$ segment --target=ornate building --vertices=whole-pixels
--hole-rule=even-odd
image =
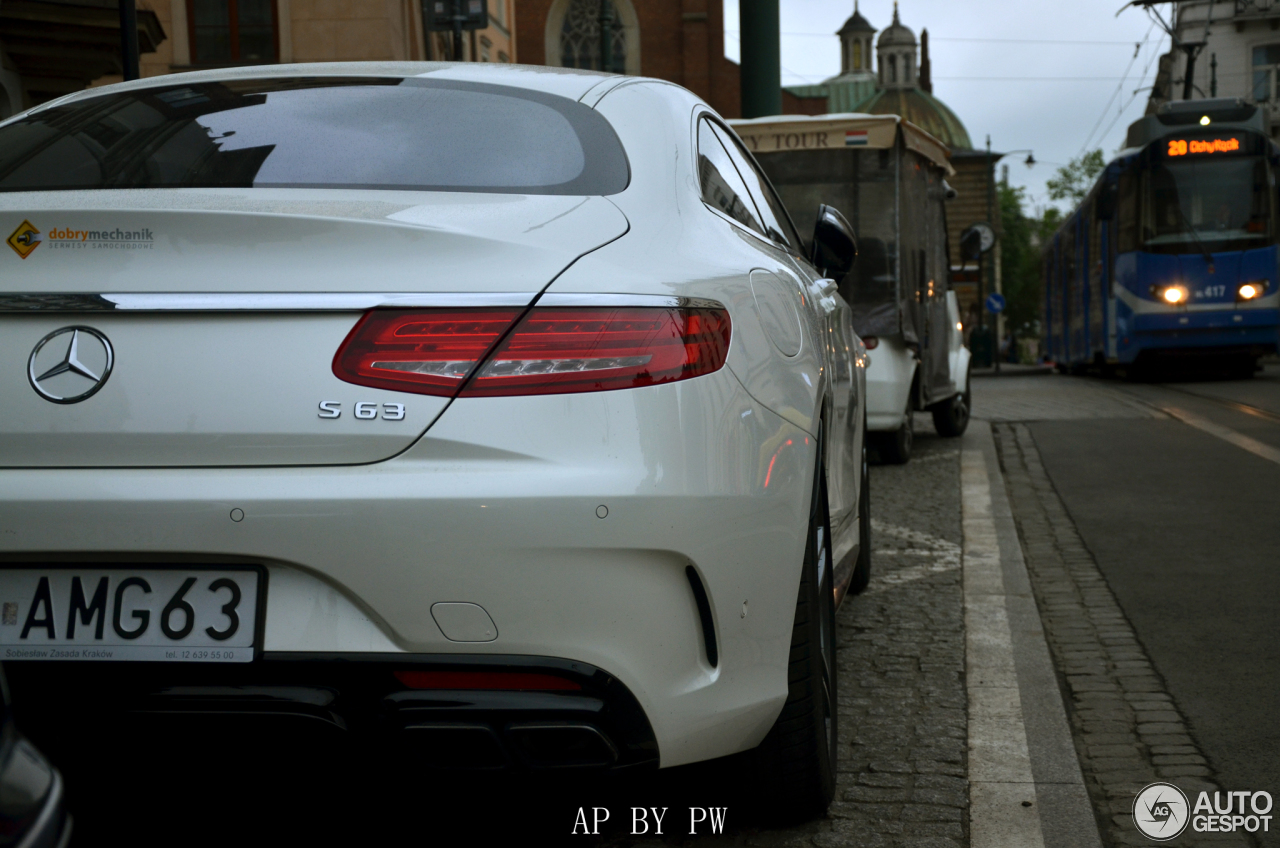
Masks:
[[[605,25],[611,32],[609,69],[615,72],[656,77],[680,84],[698,94],[727,118],[740,115],[740,82],[738,65],[724,58],[723,7],[721,0],[604,0],[535,0],[520,0],[516,37],[520,47],[520,61],[527,64],[599,69],[603,4]]]
[[[451,34],[423,30],[424,0],[137,0],[141,54],[140,69],[142,77],[206,68],[296,62],[372,60],[426,60],[451,58]],[[118,19],[114,0],[3,0],[0,4],[0,116],[88,86],[120,80]],[[465,33],[461,58],[468,61],[517,62],[514,22],[516,0],[488,0],[489,27]]]
[[[876,29],[861,15],[856,0],[854,12],[837,34],[841,41],[842,72],[818,85],[787,87],[789,112],[811,114],[851,112],[900,115],[926,130],[953,149],[968,149],[973,146],[964,125],[949,107],[933,95],[928,47],[928,33],[925,29],[918,44],[914,32],[900,22],[898,7],[895,2],[892,23],[875,38]],[[873,70],[871,60],[873,37],[877,68]]]
[[[877,35],[875,27],[861,14],[856,0],[853,14],[837,33],[841,43],[841,73],[819,84],[784,88],[784,111],[794,114],[863,113],[900,116],[930,133],[948,146],[956,173],[950,180],[958,196],[947,205],[949,247],[952,264],[952,281],[968,324],[976,314],[979,279],[976,264],[962,262],[958,236],[973,223],[988,222],[998,233],[999,215],[994,203],[994,157],[988,150],[975,150],[968,132],[956,114],[933,93],[927,30],[922,30],[919,42],[913,31],[901,22],[896,1],[891,24]],[[987,268],[986,291],[994,285],[993,268]],[[872,67],[870,55],[874,39],[876,65]]]

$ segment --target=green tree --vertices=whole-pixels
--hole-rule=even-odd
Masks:
[[[1066,200],[1074,207],[1083,200],[1106,164],[1102,150],[1096,149],[1072,160],[1066,165],[1058,168],[1054,176],[1046,182],[1050,199],[1057,201]]]
[[[1025,214],[1025,188],[1002,183],[998,188],[998,195],[1002,230],[1000,247],[1001,253],[1002,291],[1006,299],[1005,320],[1006,332],[1016,338],[1037,337],[1042,303],[1041,262],[1041,247],[1049,242],[1064,216],[1056,207],[1048,207],[1039,218]]]
[[[1002,291],[1006,299],[1005,318],[1006,332],[1016,337],[1033,335],[1040,308],[1039,251],[1032,236],[1037,232],[1037,222],[1025,216],[1023,210],[1025,195],[1024,188],[1003,183],[998,186],[998,196],[1001,219],[1001,251]]]

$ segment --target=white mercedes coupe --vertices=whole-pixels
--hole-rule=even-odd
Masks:
[[[266,727],[360,739],[423,765],[478,768],[669,767],[749,750],[777,814],[796,818],[825,808],[833,793],[836,752],[835,607],[870,578],[863,351],[836,287],[857,251],[843,216],[824,206],[811,239],[802,240],[759,166],[719,116],[686,89],[656,80],[520,66],[367,63],[264,66],[164,76],[77,92],[0,123],[0,588],[0,652],[32,738],[52,749],[111,713],[143,718],[141,727]]]

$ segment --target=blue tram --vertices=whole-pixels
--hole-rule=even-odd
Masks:
[[[1042,248],[1043,292],[1042,331],[1046,354],[1063,371],[1099,366],[1131,370],[1149,365],[1218,364],[1242,375],[1252,373],[1260,356],[1278,351],[1280,318],[1280,269],[1276,244],[1280,222],[1276,178],[1280,149],[1268,136],[1261,109],[1236,98],[1172,102],[1130,126],[1125,148],[1108,164],[1089,193]]]

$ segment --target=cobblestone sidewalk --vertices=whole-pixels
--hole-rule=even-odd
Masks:
[[[892,846],[904,848],[948,848],[967,844],[967,729],[960,547],[961,543],[958,443],[917,432],[917,453],[908,465],[872,467],[874,577],[867,592],[846,604],[840,615],[839,664],[842,690],[840,787],[830,811],[832,832],[813,839],[816,845]]]
[[[1106,845],[1153,845],[1137,830],[1131,817],[1135,795],[1147,784],[1162,780],[1176,784],[1193,800],[1200,791],[1219,790],[1215,777],[1079,534],[1044,470],[1029,429],[1022,424],[996,424],[995,435],[1014,516],[1045,633],[1058,673],[1084,776]],[[1250,845],[1244,834],[1195,834],[1189,829],[1177,840],[1176,845]]]

